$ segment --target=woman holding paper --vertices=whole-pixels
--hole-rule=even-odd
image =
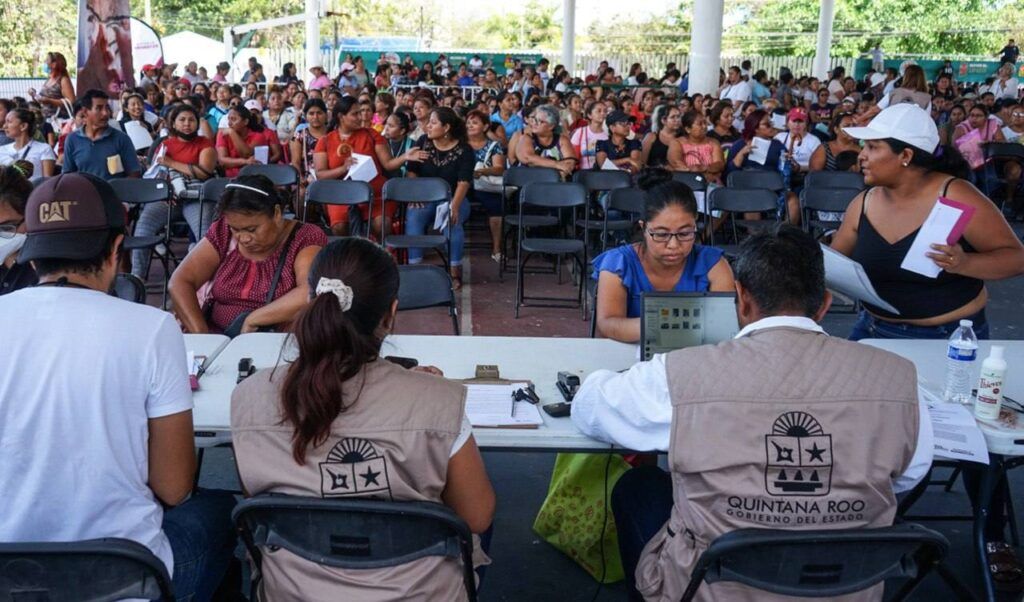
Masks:
[[[766,111],[758,109],[749,115],[744,122],[743,138],[733,144],[727,155],[729,159],[726,163],[726,174],[736,170],[762,170],[777,171],[781,159],[787,152],[786,145],[774,138],[776,131],[771,123],[771,116]],[[791,223],[798,224],[800,219],[800,209],[798,196],[791,192],[786,192],[779,198],[780,208],[784,205]],[[748,215],[746,219],[753,219],[754,215]]]
[[[964,178],[970,170],[960,154],[954,148],[940,146],[938,131],[928,112],[913,104],[899,104],[883,110],[866,127],[846,128],[847,135],[866,141],[859,159],[868,189],[852,201],[831,247],[861,264],[879,296],[897,309],[898,314],[866,304],[849,338],[900,338],[947,339],[963,319],[971,320],[978,339],[989,339],[989,327],[985,313],[988,296],[984,281],[1005,279],[1024,273],[1024,247],[996,206]],[[998,487],[985,528],[993,579],[1002,586],[1024,589],[1024,568],[1005,539],[1003,505]],[[929,227],[939,203],[958,209],[967,217],[966,225],[942,231]],[[942,242],[927,245],[920,256],[912,252],[918,236]],[[966,489],[974,497],[977,474],[965,470]],[[927,270],[939,267],[938,276]]]
[[[242,106],[234,106],[228,112],[228,128],[217,131],[216,146],[218,162],[224,167],[225,175],[230,178],[236,177],[243,166],[262,163],[256,156],[256,148],[267,147],[269,162],[274,163],[279,159],[280,145],[272,144],[268,137],[277,135],[267,131],[258,123],[258,117]]]

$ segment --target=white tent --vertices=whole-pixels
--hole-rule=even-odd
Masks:
[[[162,38],[164,57],[165,63],[179,63],[178,75],[182,73],[186,64],[194,60],[201,67],[206,67],[210,78],[215,74],[215,66],[223,59],[224,49],[222,41],[209,38],[191,31],[183,31]]]

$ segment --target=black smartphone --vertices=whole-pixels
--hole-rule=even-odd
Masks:
[[[553,417],[566,417],[570,415],[571,411],[571,404],[566,402],[557,402],[542,406],[542,407],[546,413]]]
[[[255,373],[256,369],[251,358],[246,357],[239,360],[238,365],[238,370],[237,383],[240,383],[241,381]]]
[[[410,369],[418,366],[418,362],[415,358],[411,358],[396,356],[385,356],[385,360],[389,361],[403,367],[403,368]]]

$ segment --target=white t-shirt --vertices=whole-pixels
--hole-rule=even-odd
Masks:
[[[43,175],[42,161],[56,161],[56,155],[52,147],[45,143],[31,139],[28,144],[20,149],[15,149],[14,142],[0,147],[0,165],[6,166],[10,165],[19,160],[23,160],[31,162],[34,166],[33,177]]]
[[[991,91],[995,96],[997,100],[1005,98],[1016,99],[1018,95],[1019,82],[1017,78],[1010,77],[1005,83],[998,79],[993,83],[989,91]]]
[[[723,88],[720,94],[720,100],[729,100],[735,102],[743,102],[751,100],[752,93],[752,89],[749,83],[745,81],[741,81],[735,84],[730,84]]]
[[[0,319],[3,323],[3,351],[7,361],[0,362],[0,504],[0,541],[69,541],[108,537],[128,538],[146,546],[173,571],[173,557],[169,542],[162,530],[163,509],[148,485],[148,420],[187,411],[193,407],[182,334],[171,314],[154,308],[121,300],[97,291],[68,287],[45,286],[25,289],[0,297]]]
[[[843,85],[839,80],[834,79],[829,82],[827,87],[829,94],[828,103],[833,104],[839,104],[842,100],[837,94],[845,92]]]
[[[812,134],[808,133],[801,139],[799,144],[795,144],[793,150],[793,157],[798,164],[804,169],[808,168],[810,159],[814,152],[821,144],[821,140]],[[788,152],[790,145],[790,133],[787,131],[778,134],[773,138],[783,144]]]

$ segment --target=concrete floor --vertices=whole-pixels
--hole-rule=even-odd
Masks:
[[[545,497],[555,456],[551,453],[484,453],[484,458],[499,500],[491,548],[492,564],[481,587],[482,600],[556,600],[564,602],[625,599],[622,583],[600,587],[587,573],[532,532],[532,522]],[[497,282],[497,267],[483,248],[467,249],[466,285],[459,296],[465,311],[462,316],[463,334],[521,336],[588,336],[589,323],[582,320],[578,310],[524,309],[520,320],[513,319],[514,275],[506,275],[504,283]],[[1020,312],[1024,279],[992,284],[988,314],[993,339],[1020,339],[1024,320]],[[924,524],[943,533],[953,546],[946,563],[960,580],[977,593],[981,588],[970,541],[971,525],[965,522],[930,522]],[[203,487],[238,489],[231,449],[208,450],[200,481]],[[450,334],[451,324],[445,311],[432,309],[400,314],[396,330],[401,333]],[[917,514],[966,514],[971,509],[960,484],[950,494],[933,487],[913,510]],[[528,276],[527,287],[541,294],[573,295],[575,291],[567,281],[558,286],[553,275]],[[915,600],[950,600],[954,598],[935,575],[931,575],[910,599]],[[836,313],[827,315],[823,325],[831,335],[844,337],[849,335],[855,316]],[[1024,500],[1024,476],[1010,474],[1011,486],[1016,500]],[[1021,596],[1003,596],[1000,600],[1021,600]],[[470,240],[479,240],[480,233],[471,233]]]

